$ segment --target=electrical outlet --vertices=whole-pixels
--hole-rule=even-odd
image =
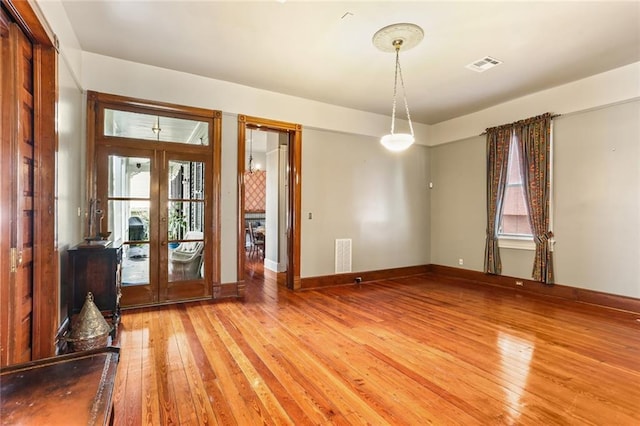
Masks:
[[[515,282],[516,286],[523,286],[523,281],[517,280]]]
[[[464,265],[464,261],[463,258],[459,258],[458,260],[458,264],[461,266]]]

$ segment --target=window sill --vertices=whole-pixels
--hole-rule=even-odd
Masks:
[[[498,240],[498,246],[501,248],[513,249],[524,250],[528,250],[532,251],[535,250],[535,244],[533,238],[527,237],[505,236],[500,236]]]
[[[500,236],[498,239],[498,246],[501,248],[523,250],[535,251],[535,244],[533,238],[512,236]],[[554,249],[555,241],[551,240],[551,250],[553,253]]]

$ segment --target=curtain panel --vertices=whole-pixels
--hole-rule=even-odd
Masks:
[[[487,139],[487,222],[485,256],[485,273],[501,274],[501,262],[498,244],[498,236],[502,215],[502,207],[506,190],[509,150],[512,142],[517,143],[520,150],[520,162],[526,204],[536,249],[532,274],[532,278],[543,283],[552,284],[554,278],[551,245],[552,232],[549,228],[550,217],[551,169],[551,123],[553,116],[549,113],[501,126],[486,129]]]
[[[551,183],[550,179],[551,171],[551,114],[548,113],[519,122],[514,124],[514,137],[519,146],[521,154],[520,158],[525,194],[525,200],[528,207],[530,222],[535,244],[535,255],[532,276],[534,280],[549,284],[553,283],[554,278],[551,245],[552,232],[549,228],[550,214],[549,215],[550,203]]]
[[[502,214],[502,206],[506,189],[509,153],[512,133],[512,126],[502,126],[495,128],[487,129],[487,218],[486,240],[485,253],[485,272],[491,274],[501,274],[501,262],[498,244],[498,235]]]

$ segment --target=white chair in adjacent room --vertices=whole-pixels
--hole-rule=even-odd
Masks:
[[[201,278],[201,268],[203,259],[204,239],[203,232],[195,231],[190,231],[185,234],[185,239],[195,241],[182,241],[177,248],[170,252],[170,275],[173,280],[182,280],[197,279]]]

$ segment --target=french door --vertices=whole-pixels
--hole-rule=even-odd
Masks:
[[[107,146],[99,148],[97,157],[98,201],[92,208],[98,221],[95,225],[98,233],[122,245],[123,257],[121,269],[122,295],[122,306],[144,305],[211,296],[211,265],[205,230],[208,223],[212,221],[211,214],[207,214],[206,196],[212,182],[205,170],[212,166],[204,159],[197,155],[163,150],[150,150]]]

